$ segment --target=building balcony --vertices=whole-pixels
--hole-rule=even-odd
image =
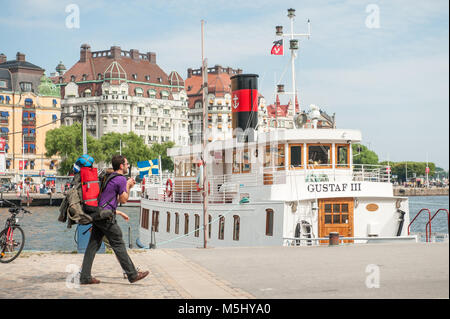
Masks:
[[[36,120],[34,119],[23,119],[22,124],[23,125],[36,125]]]
[[[24,135],[24,141],[27,142],[35,142],[36,138],[36,136],[34,135],[29,135],[31,136],[26,135],[25,137]]]

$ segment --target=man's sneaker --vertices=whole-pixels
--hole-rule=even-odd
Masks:
[[[79,283],[82,285],[97,284],[101,283],[99,282],[101,281],[93,277],[89,280],[84,282],[82,281]]]
[[[129,283],[134,283],[146,277],[149,273],[149,271],[144,271],[146,272],[138,272],[137,276],[133,279],[129,280],[131,282]]]

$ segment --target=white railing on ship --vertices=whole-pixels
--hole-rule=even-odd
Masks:
[[[304,179],[305,182],[333,182],[354,181],[377,182],[390,182],[391,178],[386,166],[374,165],[353,165],[352,169],[348,168],[330,169],[305,169],[292,167],[287,170],[283,167],[266,167],[262,168],[259,174],[255,173],[246,173],[208,176],[209,203],[231,203],[236,196],[248,196],[240,193],[240,185],[247,187],[257,187],[265,185],[271,185],[284,184],[291,182],[299,177]],[[163,174],[162,176],[156,175],[146,177],[146,190],[143,196],[151,200],[182,203],[200,203],[203,201],[202,194],[197,184],[195,183],[196,177],[177,177],[176,183],[173,174]],[[172,186],[166,184],[169,178],[172,182]]]

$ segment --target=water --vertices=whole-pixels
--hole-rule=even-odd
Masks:
[[[59,211],[59,207],[30,207],[29,209],[33,215],[26,215],[20,214],[20,224],[25,233],[25,243],[24,250],[55,251],[77,251],[77,246],[74,239],[76,232],[77,224],[73,225],[71,229],[67,228],[67,223],[58,222]],[[132,242],[133,248],[136,248],[136,239],[138,235],[139,219],[140,207],[120,207],[119,209],[128,215],[130,219],[128,223],[120,216],[117,216],[117,220],[122,230],[124,240],[128,248],[128,227],[131,226]],[[6,219],[9,214],[6,208],[0,208],[0,226],[3,228]]]
[[[58,221],[59,211],[59,207],[31,207],[32,215],[26,215],[21,219],[20,223],[25,232],[26,240],[24,250],[55,251],[77,251],[77,246],[74,240],[77,225],[73,225],[71,229],[67,229],[67,224]],[[422,208],[428,208],[432,215],[440,208],[449,209],[449,196],[415,196],[409,197],[410,215],[411,221]],[[119,208],[131,218],[128,223],[121,217],[117,215],[117,220],[122,230],[124,240],[128,248],[128,227],[131,226],[131,242],[134,248],[136,248],[136,240],[138,236],[139,218],[140,207],[121,207]],[[432,233],[448,233],[447,214],[442,212],[432,220]],[[425,233],[425,226],[428,221],[428,213],[422,213],[411,226],[411,233]],[[7,208],[0,208],[0,225],[2,229],[6,219],[9,215]],[[409,227],[405,223],[404,227]]]
[[[411,222],[422,208],[428,208],[431,213],[431,217],[441,208],[449,210],[449,196],[411,196],[409,198],[410,220]],[[446,212],[440,211],[434,218],[431,223],[432,233],[443,233],[448,234],[448,218]],[[426,210],[419,215],[410,228],[411,234],[418,233],[423,235],[421,240],[425,241],[425,227],[428,221],[429,215]],[[408,228],[408,225],[403,226]]]

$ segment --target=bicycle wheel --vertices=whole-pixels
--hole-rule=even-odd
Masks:
[[[0,234],[0,263],[7,263],[11,262],[18,257],[24,247],[25,237],[23,230],[18,226],[13,226],[12,229],[13,230],[12,237],[10,234],[10,238],[7,238],[8,233],[8,229],[4,229]]]

